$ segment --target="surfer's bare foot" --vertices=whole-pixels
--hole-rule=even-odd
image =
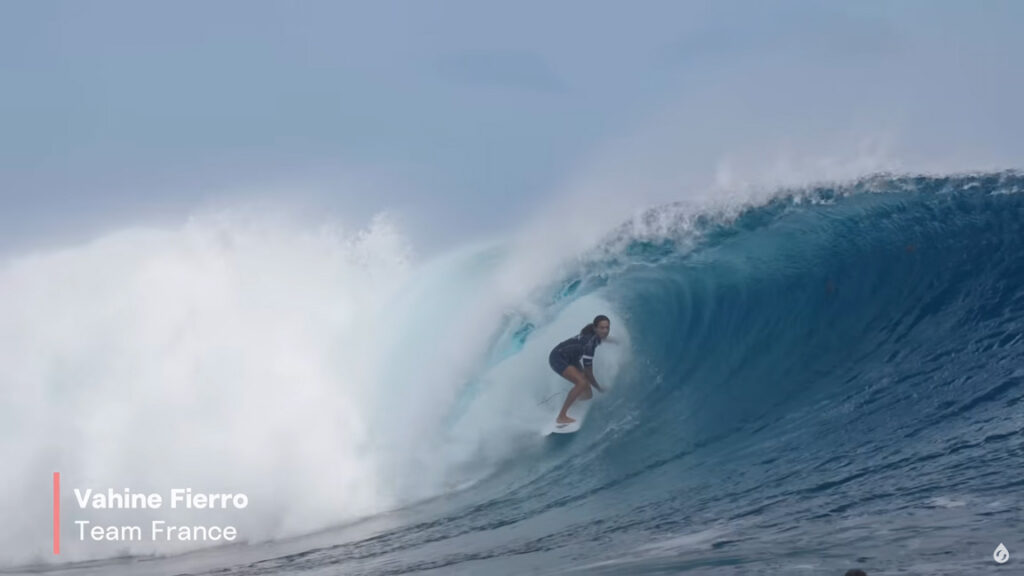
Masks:
[[[560,416],[556,419],[556,423],[561,424],[567,424],[575,422],[575,419],[565,416]]]

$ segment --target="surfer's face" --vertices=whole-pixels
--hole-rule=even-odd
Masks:
[[[610,321],[601,321],[596,325],[595,329],[596,333],[601,340],[604,340],[608,335],[610,331]]]

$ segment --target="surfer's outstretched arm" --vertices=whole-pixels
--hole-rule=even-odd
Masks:
[[[604,389],[600,386],[595,377],[593,373],[593,369],[592,365],[587,365],[584,370],[586,377],[590,384],[600,392],[604,392]]]

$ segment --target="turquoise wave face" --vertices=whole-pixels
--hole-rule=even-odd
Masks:
[[[879,179],[846,189],[813,189],[746,210],[730,222],[708,222],[696,244],[688,240],[684,250],[673,250],[676,240],[631,242],[613,274],[583,276],[581,291],[596,290],[614,304],[630,327],[634,358],[613,401],[597,406],[581,445],[551,455],[566,460],[534,483],[565,498],[595,490],[623,491],[607,497],[636,503],[638,525],[671,531],[724,522],[753,522],[763,526],[835,524],[863,516],[882,518],[902,509],[909,516],[882,520],[910,531],[925,529],[907,518],[933,502],[958,502],[959,520],[1000,531],[1013,524],[1011,510],[972,510],[969,503],[1019,501],[1023,489],[1013,462],[1024,449],[1019,412],[1024,390],[1024,200],[1024,179],[1011,174],[941,179]],[[948,527],[935,535],[935,546],[953,545],[963,535]],[[886,539],[875,539],[876,551],[888,548]],[[635,530],[618,517],[620,530]]]

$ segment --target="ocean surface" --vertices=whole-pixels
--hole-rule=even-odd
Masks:
[[[1004,172],[948,176],[872,176],[844,184],[778,191],[762,201],[711,210],[671,204],[623,219],[599,244],[536,276],[517,301],[479,302],[530,260],[511,269],[506,245],[473,246],[405,272],[373,321],[386,328],[363,337],[385,354],[349,377],[348,411],[334,413],[351,428],[297,432],[282,451],[264,437],[251,457],[233,456],[257,515],[262,503],[304,502],[272,518],[305,518],[320,510],[317,522],[231,546],[178,553],[128,548],[115,559],[83,555],[68,565],[44,558],[4,569],[3,573],[255,575],[542,574],[841,574],[853,567],[871,574],[1011,574],[1024,562],[1024,175]],[[596,397],[580,433],[545,437],[539,433],[569,389],[546,365],[547,352],[599,313],[612,317],[611,341],[598,348],[594,373],[610,390]],[[337,464],[337,491],[353,499],[320,506],[336,490],[302,484],[317,471],[306,460]],[[296,490],[265,489],[259,481],[291,467]],[[128,484],[125,466],[115,476],[78,470],[99,486]],[[208,485],[225,475],[228,464],[207,455]],[[187,481],[192,460],[160,472]],[[305,288],[294,295],[315,304],[331,297]],[[996,564],[992,553],[1002,542],[1011,553],[1008,564]],[[304,451],[304,433],[317,434],[315,450]],[[67,482],[76,483],[74,465],[65,459]],[[332,363],[317,373],[330,387]],[[324,416],[301,411],[289,423]],[[63,535],[69,551],[77,546],[68,527]],[[161,488],[156,471],[146,481]]]

